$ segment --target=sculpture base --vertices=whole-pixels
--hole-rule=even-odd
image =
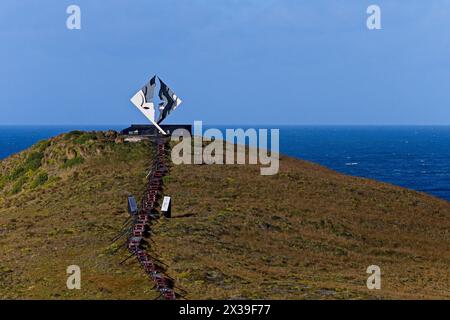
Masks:
[[[149,136],[153,137],[157,136],[161,134],[157,128],[153,125],[140,125],[134,124],[129,127],[121,131],[121,135],[130,136]],[[184,129],[188,131],[191,136],[192,134],[192,125],[185,124],[183,125],[178,125],[159,125],[167,134],[167,135],[171,135],[176,129]]]

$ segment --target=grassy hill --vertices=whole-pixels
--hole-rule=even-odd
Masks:
[[[280,173],[274,176],[261,176],[256,165],[189,165],[173,166],[169,175],[165,178],[166,194],[173,197],[173,219],[163,219],[155,226],[152,246],[155,255],[168,265],[168,272],[187,293],[187,299],[244,298],[305,299],[450,298],[450,203],[424,194],[369,180],[342,175],[317,165],[283,156],[280,163]],[[23,152],[2,161],[0,165],[0,298],[90,298],[94,299],[117,298],[154,299],[157,295],[151,288],[152,284],[134,260],[119,264],[128,254],[108,241],[118,231],[127,215],[125,201],[127,194],[142,194],[153,149],[149,143],[124,144],[114,133],[92,133],[74,132],[42,142]],[[72,264],[80,265],[82,274],[82,290],[66,290],[66,267]],[[382,272],[382,289],[373,291],[366,288],[366,270],[369,265],[379,265]]]
[[[118,245],[111,245],[110,240],[118,231],[127,215],[125,203],[128,194],[141,194],[145,181],[145,176],[150,163],[152,148],[144,143],[129,145],[116,138],[116,133],[90,133],[74,132],[39,143],[28,150],[2,161],[0,167],[2,186],[0,193],[0,298],[110,299],[135,298],[154,299],[156,294],[137,263],[131,261],[123,266],[118,264],[126,255],[125,250],[115,253]],[[70,265],[79,265],[81,269],[82,290],[68,290],[66,286],[66,268]]]

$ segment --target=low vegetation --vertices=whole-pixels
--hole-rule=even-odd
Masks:
[[[271,299],[411,299],[450,298],[449,284],[450,280],[450,203],[427,195],[371,180],[342,175],[317,165],[283,156],[280,162],[280,173],[274,176],[261,176],[257,165],[207,165],[173,166],[165,192],[173,198],[173,218],[156,226],[154,240],[171,276],[188,292],[189,299],[232,298]],[[382,290],[368,290],[366,284],[368,276],[366,269],[372,265],[379,265],[382,273]]]
[[[31,186],[32,189],[36,188],[44,184],[48,181],[48,175],[46,172],[42,172],[38,174],[32,183]]]
[[[247,298],[258,299],[407,299],[450,298],[449,284],[450,242],[450,203],[424,194],[369,180],[342,175],[317,165],[282,156],[279,175],[262,177],[257,165],[174,165],[165,180],[165,193],[173,198],[173,219],[162,219],[153,226],[152,254],[168,265],[168,272],[187,293],[187,299]],[[110,239],[119,231],[126,217],[126,195],[141,195],[153,152],[152,145],[143,142],[132,144],[124,143],[115,132],[90,132],[75,131],[37,144],[28,150],[0,162],[0,298],[107,299],[154,299],[158,295],[135,260],[120,264],[128,255],[119,243],[111,243]],[[73,264],[79,265],[82,272],[82,290],[66,289],[66,267]],[[368,290],[366,268],[377,264],[382,270],[382,290]]]
[[[110,240],[117,233],[126,217],[126,197],[130,194],[140,195],[145,185],[145,176],[150,164],[152,146],[146,143],[126,144],[116,142],[116,132],[103,132],[89,133],[89,139],[79,139],[81,132],[74,132],[38,143],[30,149],[0,162],[0,239],[0,299],[127,299],[134,298],[155,299],[157,295],[152,288],[153,282],[147,279],[139,266],[133,260],[121,266],[121,261],[127,257],[126,251],[121,249],[118,243],[112,244]],[[67,275],[66,268],[72,264],[79,265],[82,271],[82,290],[68,290],[66,286]],[[17,177],[11,178],[12,172],[20,172]]]
[[[80,156],[77,156],[71,159],[68,159],[64,162],[63,167],[64,168],[71,168],[75,166],[83,163],[84,162],[84,158]]]

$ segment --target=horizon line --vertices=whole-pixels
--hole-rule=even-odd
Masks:
[[[264,123],[237,123],[233,124],[229,123],[220,124],[216,123],[207,123],[203,122],[203,125],[210,126],[272,126],[318,126],[316,127],[323,126],[356,126],[374,127],[385,126],[396,126],[400,127],[411,126],[450,126],[450,123],[446,124],[380,124],[313,124],[290,124],[276,123],[272,124]],[[111,126],[117,127],[118,126],[122,126],[126,127],[132,124],[121,124],[117,123],[103,124],[99,123],[83,124],[22,124],[1,124],[0,122],[0,127],[62,127],[60,126],[74,127],[81,126],[79,127],[94,126],[100,126],[104,127]],[[181,125],[181,123],[168,123],[165,125]],[[151,125],[151,123],[145,124],[138,124],[141,125]]]

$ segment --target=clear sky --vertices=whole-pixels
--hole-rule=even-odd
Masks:
[[[167,119],[169,123],[190,123],[194,120],[202,120],[207,124],[450,124],[450,0],[316,0],[312,1],[290,0],[107,0],[53,0],[1,0],[0,8],[0,124],[116,124],[145,123],[145,119],[128,100],[154,74],[158,74],[185,102]],[[367,8],[371,3],[381,6],[382,30],[368,30],[366,26]],[[81,30],[66,29],[67,8],[71,3],[81,7]]]

